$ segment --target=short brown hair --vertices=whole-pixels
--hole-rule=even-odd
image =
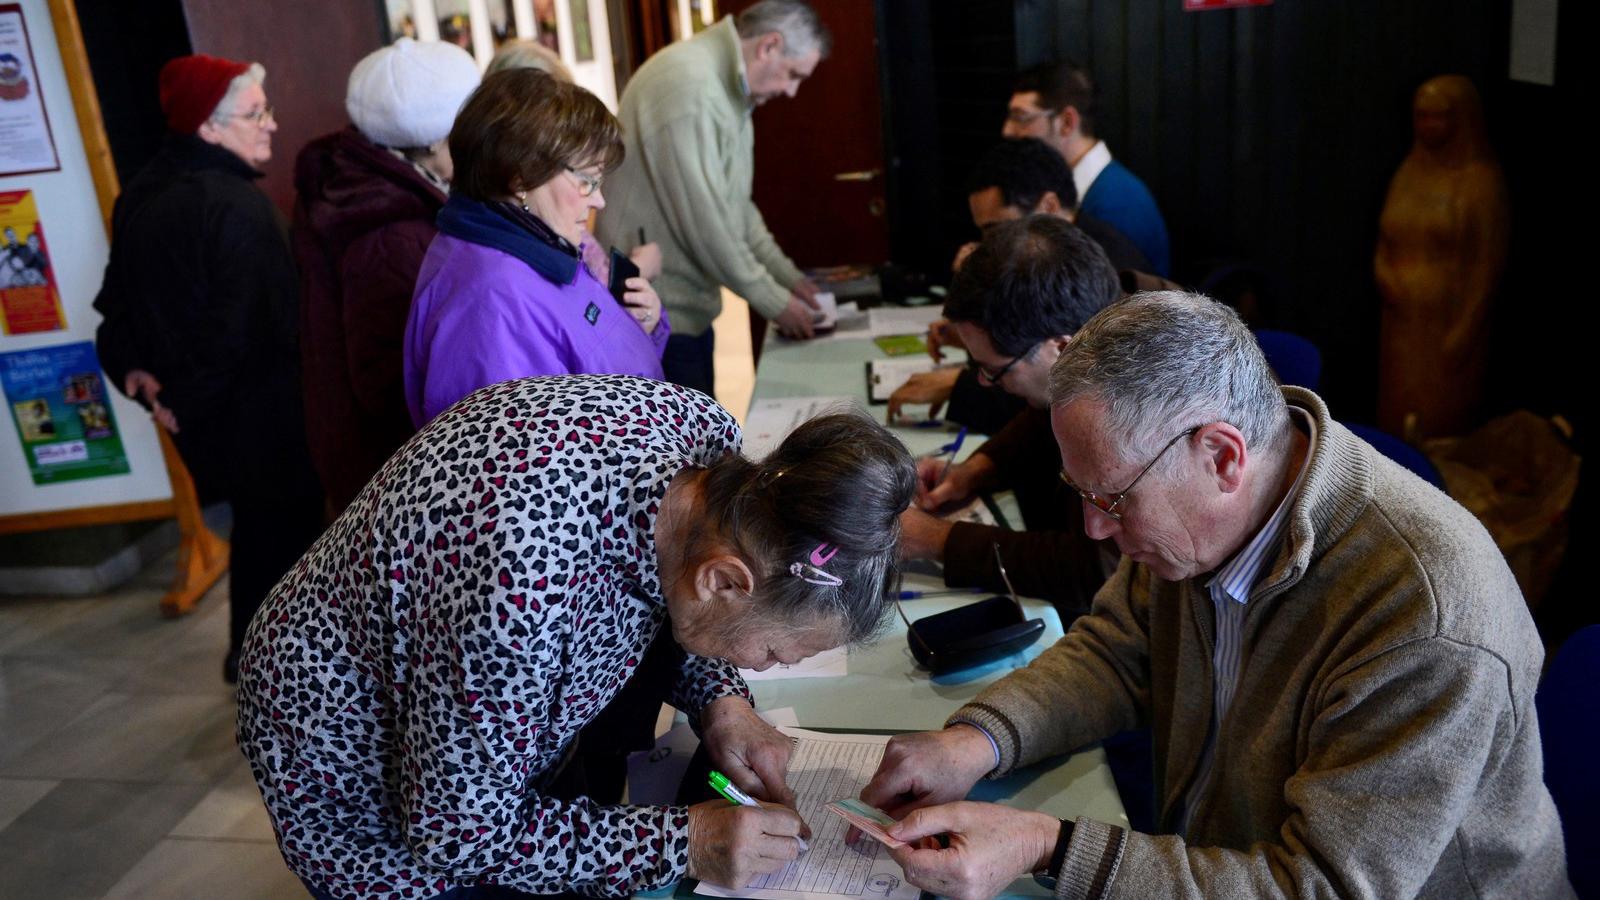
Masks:
[[[1013,94],[1036,92],[1039,96],[1038,107],[1059,113],[1069,107],[1076,110],[1082,122],[1082,132],[1092,137],[1095,118],[1095,87],[1086,69],[1071,61],[1057,61],[1034,66],[1019,73],[1013,84]]]
[[[454,166],[451,190],[481,202],[510,193],[517,183],[530,190],[555,177],[565,167],[598,164],[607,172],[621,164],[624,154],[620,124],[599,99],[584,88],[557,80],[541,70],[521,67],[488,74],[459,111],[448,139]]]

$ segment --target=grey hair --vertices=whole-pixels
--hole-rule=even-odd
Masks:
[[[224,127],[236,113],[239,97],[250,86],[263,84],[267,72],[260,63],[251,62],[248,70],[233,78],[230,82],[226,92],[212,112],[209,121],[216,127]]]
[[[1093,399],[1105,405],[1108,436],[1130,463],[1187,428],[1224,420],[1240,430],[1251,447],[1266,451],[1284,446],[1292,426],[1278,381],[1252,333],[1234,310],[1204,295],[1177,291],[1157,291],[1134,294],[1097,313],[1076,333],[1050,371],[1050,403],[1057,408],[1082,399]]]
[[[817,50],[820,58],[825,58],[831,53],[832,35],[811,5],[803,0],[761,0],[737,15],[735,25],[741,39],[748,39],[775,32],[782,36],[784,43],[783,55],[787,57],[800,57]]]
[[[486,71],[485,76],[510,68],[532,68],[547,72],[558,80],[573,84],[573,76],[557,54],[549,48],[531,39],[507,41],[495,52]]]

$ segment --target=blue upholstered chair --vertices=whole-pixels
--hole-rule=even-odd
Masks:
[[[1314,391],[1319,389],[1322,364],[1321,352],[1311,341],[1293,333],[1267,329],[1256,329],[1254,333],[1267,361],[1283,384],[1303,387]]]
[[[1382,454],[1442,490],[1446,490],[1443,478],[1439,471],[1423,452],[1399,438],[1375,427],[1341,422],[1356,435],[1370,444]]]
[[[1545,782],[1551,792],[1563,822],[1569,877],[1580,898],[1600,898],[1600,819],[1595,815],[1600,806],[1600,776],[1596,772],[1595,755],[1600,749],[1600,625],[1590,625],[1569,636],[1550,665],[1536,695],[1545,767]]]

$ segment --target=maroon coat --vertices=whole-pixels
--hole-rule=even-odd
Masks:
[[[297,198],[291,240],[301,274],[301,346],[307,429],[312,455],[335,516],[345,508],[387,458],[413,433],[404,397],[402,366],[404,332],[417,273],[436,230],[434,219],[446,198],[410,165],[350,128],[312,141],[298,155],[295,171]]]

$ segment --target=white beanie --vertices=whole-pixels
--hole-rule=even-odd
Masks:
[[[447,137],[459,109],[481,80],[475,59],[459,46],[441,41],[419,42],[404,36],[391,45],[367,55],[352,70],[347,87],[346,110],[355,127],[372,142],[394,148],[427,147]]]

